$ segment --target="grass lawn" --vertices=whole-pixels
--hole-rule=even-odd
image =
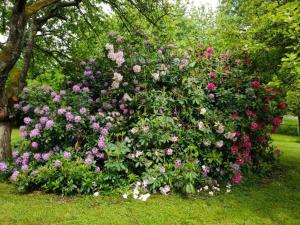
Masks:
[[[36,193],[21,195],[16,193],[12,185],[0,183],[0,225],[46,225],[50,224],[79,225],[107,225],[111,224],[118,225],[152,225],[162,225],[166,224],[173,225],[179,224],[184,225],[192,224],[196,225],[223,224],[263,225],[267,224],[300,225],[300,138],[277,134],[273,136],[274,144],[283,150],[283,156],[280,166],[272,178],[265,178],[258,181],[252,180],[239,187],[233,188],[233,193],[207,198],[201,197],[194,199],[188,199],[176,195],[168,196],[154,195],[146,202],[131,200],[124,200],[120,197],[96,197],[90,196],[62,197],[48,194]]]

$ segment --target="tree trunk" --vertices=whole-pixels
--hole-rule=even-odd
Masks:
[[[3,161],[9,159],[11,156],[11,147],[10,143],[11,137],[11,126],[9,122],[0,122],[0,161]]]
[[[5,96],[0,96],[0,161],[3,161],[11,157],[11,143],[10,145],[11,137],[11,124],[9,120],[9,114],[7,104],[7,98],[6,100]]]
[[[300,114],[298,114],[298,135],[300,135]]]

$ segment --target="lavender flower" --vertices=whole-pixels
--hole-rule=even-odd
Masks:
[[[32,142],[31,145],[31,147],[35,149],[38,148],[38,143],[36,142]]]
[[[35,126],[35,129],[41,130],[42,129],[42,125],[39,123],[38,122]]]
[[[27,127],[25,126],[20,126],[20,130],[21,132],[26,131]]]
[[[4,162],[0,162],[0,172],[5,172],[7,170],[7,166]]]
[[[83,107],[83,109],[82,107],[79,111],[81,115],[86,113],[87,111],[87,109]]]
[[[203,165],[202,166],[202,174],[205,178],[209,172],[209,168],[207,166]]]
[[[27,171],[29,167],[27,164],[23,164],[25,165],[22,165],[21,170],[23,171]]]
[[[19,153],[20,152],[14,151],[12,153],[12,157],[15,159],[18,157]]]
[[[178,167],[182,165],[180,164],[182,164],[180,159],[176,159],[174,163],[176,167],[177,166]]]
[[[75,122],[78,123],[81,121],[81,117],[79,116],[75,116],[74,119]]]
[[[56,160],[55,162],[55,166],[57,169],[61,167],[62,166],[62,162],[60,160]]]
[[[29,135],[31,139],[32,138],[40,135],[40,130],[35,128],[35,129],[32,130]]]
[[[31,107],[31,105],[27,104],[29,105],[27,105],[23,107],[22,108],[23,112],[26,113],[28,112]]]
[[[40,121],[41,124],[46,124],[46,123],[48,120],[48,118],[46,117],[41,117],[39,121]]]
[[[45,127],[46,129],[50,129],[52,126],[53,128],[54,122],[53,120],[48,120],[46,123]]]
[[[165,173],[165,169],[166,168],[162,167],[159,169],[160,173]]]
[[[82,89],[84,93],[87,93],[91,90],[87,87],[85,87]]]
[[[42,155],[42,159],[46,161],[50,160],[50,154],[49,153],[45,153],[43,154]]]
[[[72,89],[73,91],[73,92],[77,93],[80,92],[80,86],[78,85],[74,85]]]
[[[29,124],[33,121],[32,120],[30,117],[25,117],[24,119],[24,123],[28,125]]]
[[[165,153],[167,154],[165,155],[172,155],[173,154],[173,150],[174,149],[168,148]]]
[[[69,130],[73,128],[73,125],[72,124],[68,124],[65,126],[67,131],[68,130]]]
[[[97,129],[98,131],[100,127],[99,123],[93,123],[92,126],[93,130],[97,131]]]
[[[18,176],[20,172],[18,171],[14,171],[10,178],[12,181],[16,181]]]
[[[71,154],[72,153],[68,152],[65,151],[63,155],[63,158],[67,160],[71,158]]]
[[[95,172],[98,173],[100,172],[100,167],[97,166],[95,169]]]
[[[61,108],[57,110],[57,114],[59,115],[63,115],[66,111],[66,109]]]
[[[84,72],[84,76],[88,76],[87,77],[92,75],[94,73],[90,70],[85,70]]]
[[[36,161],[40,161],[42,157],[43,156],[39,153],[35,153],[37,154],[34,154],[34,158]]]
[[[71,121],[75,118],[74,117],[71,112],[67,112],[65,116],[67,117],[65,118],[69,121]]]
[[[86,165],[91,165],[93,161],[92,160],[90,157],[87,157],[84,162]]]
[[[98,141],[98,146],[101,150],[102,149],[105,147],[106,147],[106,143],[105,142],[104,137],[100,137]]]

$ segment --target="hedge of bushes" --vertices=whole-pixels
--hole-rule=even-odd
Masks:
[[[199,191],[209,191],[218,192],[222,186],[229,188],[231,184],[238,184],[250,173],[261,173],[269,171],[281,152],[270,147],[270,132],[274,132],[280,125],[286,106],[280,95],[279,91],[267,86],[269,79],[255,70],[249,58],[234,58],[227,53],[217,54],[212,47],[206,48],[200,45],[185,51],[171,44],[163,46],[159,45],[156,37],[150,38],[142,34],[130,39],[122,37],[117,32],[111,35],[111,42],[104,47],[105,57],[93,58],[81,62],[58,91],[46,86],[24,88],[20,101],[15,106],[18,115],[24,117],[24,124],[20,128],[24,140],[19,147],[20,151],[13,152],[13,161],[0,164],[1,177],[10,180],[22,191],[42,190],[55,193],[70,194],[120,191],[126,193],[133,189],[133,198],[147,198],[145,193],[159,192],[166,194],[171,191],[183,193],[195,193]]]

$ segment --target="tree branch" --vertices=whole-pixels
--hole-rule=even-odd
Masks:
[[[27,18],[31,17],[32,16],[42,9],[46,7],[55,3],[59,2],[61,0],[38,0],[38,1],[31,4],[27,6],[26,6],[25,10],[25,14]]]

